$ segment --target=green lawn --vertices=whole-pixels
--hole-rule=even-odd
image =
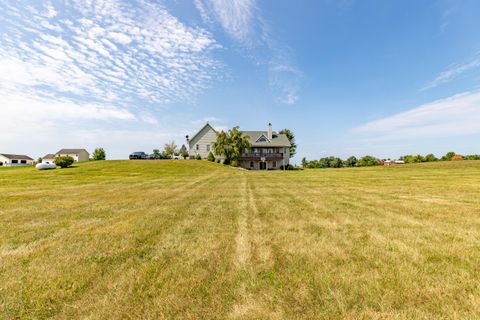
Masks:
[[[480,318],[480,161],[446,162],[388,167],[270,172],[243,171],[204,161],[105,161],[80,164],[73,168],[39,172],[31,168],[0,169],[0,319],[79,319],[163,319],[223,319],[227,318],[250,319],[476,319]]]

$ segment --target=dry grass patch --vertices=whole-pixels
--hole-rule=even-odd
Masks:
[[[79,318],[194,319],[296,319],[329,318],[352,319],[476,319],[480,314],[480,162],[470,161],[355,169],[309,170],[298,172],[256,172],[242,171],[203,161],[105,161],[79,164],[76,168],[50,171],[36,171],[31,168],[0,169],[0,318],[63,319]]]

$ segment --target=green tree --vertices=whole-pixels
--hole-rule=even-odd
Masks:
[[[40,156],[37,160],[37,163],[42,163],[42,159],[43,160]]]
[[[210,151],[207,158],[208,161],[215,162],[215,157],[211,151]]]
[[[56,165],[62,167],[60,168],[65,168],[69,167],[74,163],[74,159],[72,157],[68,156],[59,156],[55,158],[55,163]]]
[[[183,158],[187,158],[189,154],[188,153],[186,146],[183,143],[182,145],[179,152],[180,154]]]
[[[159,149],[153,149],[153,154],[158,156],[161,157],[161,153]]]
[[[449,161],[457,154],[454,152],[449,152],[440,159],[443,161]]]
[[[95,149],[92,155],[92,159],[95,161],[100,160],[105,160],[106,158],[106,153],[104,149],[100,147]]]
[[[354,156],[349,157],[345,162],[345,165],[349,167],[353,167],[357,166],[358,161],[356,157]]]
[[[164,151],[167,156],[170,157],[175,154],[177,147],[177,146],[173,140],[170,142],[165,144],[164,147]]]
[[[434,156],[436,155],[431,154],[427,154],[429,155],[426,155],[424,159],[426,163],[427,162],[431,162],[438,161],[438,159]]]
[[[238,161],[240,157],[245,150],[251,147],[250,143],[247,136],[243,135],[238,126],[233,128],[227,132],[222,131],[217,134],[217,138],[213,145],[213,149],[216,155],[223,155],[224,159],[224,164],[230,164],[234,160]]]
[[[197,154],[195,158],[197,160],[202,160],[202,158],[200,154]]]
[[[378,159],[372,156],[368,155],[367,155],[363,157],[358,161],[358,166],[374,166],[379,165],[379,163]]]
[[[308,161],[307,162],[306,157],[303,157],[301,160],[301,164],[304,169],[307,165]]]
[[[295,136],[293,132],[289,129],[285,128],[286,129],[282,129],[279,133],[281,134],[285,134],[287,137],[291,145],[289,149],[289,155],[291,159],[296,153],[297,145],[295,141]]]
[[[419,154],[418,154],[414,156],[413,157],[413,163],[416,163],[425,162],[425,160],[423,156]]]

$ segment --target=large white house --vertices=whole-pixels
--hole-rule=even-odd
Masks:
[[[18,166],[33,165],[34,161],[33,159],[28,156],[24,155],[4,154],[0,154],[0,166]]]
[[[251,147],[242,154],[240,158],[240,166],[246,169],[257,170],[272,170],[279,169],[283,166],[288,165],[290,156],[289,151],[291,145],[286,135],[272,131],[272,125],[269,123],[266,131],[242,131],[243,134],[248,137]],[[216,141],[217,131],[207,122],[196,134],[189,139],[187,135],[187,140],[189,147],[189,153],[192,157],[199,155],[205,159],[211,150],[213,154],[213,143]]]

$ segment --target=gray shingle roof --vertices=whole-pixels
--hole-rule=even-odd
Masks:
[[[9,159],[13,159],[26,160],[34,160],[28,156],[24,155],[7,154],[0,154],[1,155]]]
[[[258,139],[263,135],[268,138],[268,131],[242,131],[243,134],[249,137],[249,141],[253,147],[290,147],[291,145],[286,135],[284,134],[279,134],[275,132],[272,133],[272,140],[269,142],[257,142]]]
[[[48,154],[43,157],[41,158],[44,159],[54,159],[55,158],[55,154]]]
[[[83,151],[87,151],[84,149],[63,149],[59,150],[56,154],[77,154]]]

